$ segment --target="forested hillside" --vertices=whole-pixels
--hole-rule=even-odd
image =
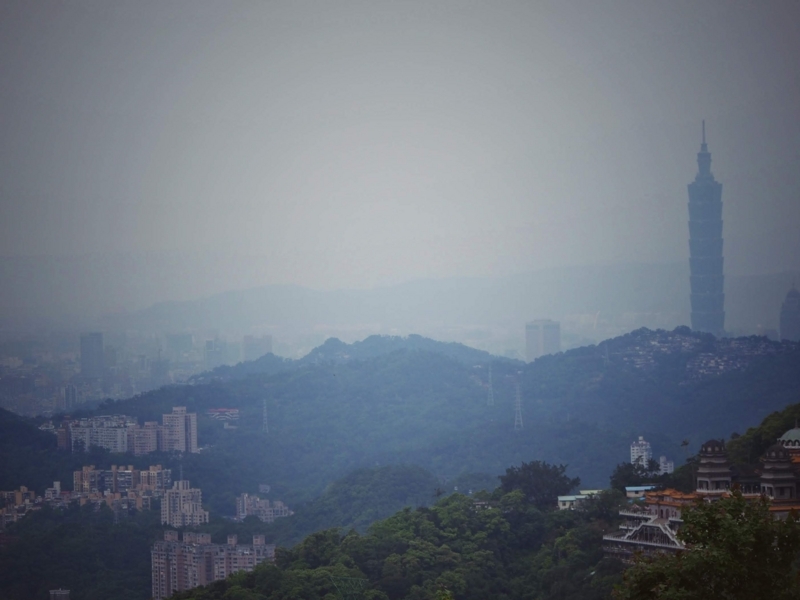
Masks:
[[[444,482],[466,473],[500,474],[507,465],[535,459],[566,465],[589,487],[604,486],[615,465],[627,459],[630,441],[645,434],[657,456],[664,453],[678,463],[708,437],[724,437],[751,426],[800,397],[800,351],[796,344],[778,344],[759,338],[720,340],[683,329],[672,332],[639,331],[601,344],[546,357],[529,364],[494,359],[483,353],[458,348],[459,360],[440,352],[410,349],[391,350],[398,340],[371,339],[350,346],[331,340],[301,364],[267,356],[272,365],[265,373],[254,372],[225,380],[212,378],[208,383],[167,387],[116,403],[105,403],[97,413],[127,413],[144,420],[157,420],[173,406],[185,406],[199,414],[199,439],[203,452],[182,458],[185,476],[204,489],[204,499],[213,511],[231,515],[236,494],[256,491],[259,484],[271,484],[274,496],[290,503],[310,500],[336,479],[356,469],[392,464],[416,464],[430,471]],[[207,409],[219,407],[239,407],[242,417],[236,430],[224,430],[221,424],[204,416]],[[519,382],[524,428],[514,431],[514,401]],[[419,338],[402,343],[428,347],[447,346]],[[177,457],[146,457],[179,468]],[[267,401],[268,433],[262,432],[263,401]],[[492,371],[493,404],[489,402],[489,367]],[[687,449],[679,446],[685,438],[691,443]]]
[[[430,508],[406,509],[372,526],[365,536],[353,531],[328,530],[315,533],[293,548],[279,550],[275,564],[260,565],[254,572],[237,574],[227,580],[173,596],[181,600],[226,600],[232,598],[274,600],[317,599],[343,597],[344,586],[360,588],[359,598],[375,600],[471,599],[546,599],[597,600],[609,598],[613,585],[621,581],[622,565],[616,560],[602,557],[602,534],[615,528],[622,496],[614,492],[601,494],[576,511],[543,510],[521,489],[499,489],[495,494],[470,497],[454,493]]]

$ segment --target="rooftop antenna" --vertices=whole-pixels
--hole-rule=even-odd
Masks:
[[[704,118],[702,121],[702,144],[705,145],[706,145],[705,123],[705,122]]]
[[[487,406],[494,406],[495,402],[494,401],[493,387],[492,372],[492,367],[490,363],[488,374],[488,389]]]
[[[523,423],[521,405],[521,396],[520,389],[519,378],[517,378],[516,387],[515,410],[515,415],[514,430],[519,431],[523,429]]]

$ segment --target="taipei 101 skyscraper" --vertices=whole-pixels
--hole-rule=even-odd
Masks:
[[[724,296],[722,220],[722,184],[716,181],[711,171],[711,155],[708,151],[705,136],[705,124],[703,120],[703,135],[701,149],[697,155],[698,171],[694,181],[688,185],[689,204],[691,315],[692,330],[710,332],[718,337],[724,333]]]

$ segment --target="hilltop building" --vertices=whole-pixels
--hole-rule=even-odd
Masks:
[[[722,218],[722,184],[716,181],[711,171],[711,155],[708,149],[705,137],[705,125],[703,121],[703,137],[700,151],[697,155],[698,171],[694,181],[688,185],[689,203],[690,260],[691,314],[692,329],[720,336],[724,333],[724,296]]]
[[[652,451],[651,444],[644,439],[643,436],[639,436],[639,439],[631,444],[630,452],[631,460],[631,464],[639,464],[643,467],[647,467],[652,459]]]
[[[292,512],[282,501],[273,501],[272,503],[267,499],[262,499],[257,496],[244,493],[237,497],[236,502],[236,516],[238,520],[243,520],[248,516],[257,516],[262,522],[271,523],[277,518],[291,516]]]
[[[800,341],[800,293],[794,286],[787,294],[781,309],[780,316],[780,339],[783,341]]]
[[[237,535],[228,535],[228,544],[212,544],[210,534],[202,533],[183,532],[182,541],[178,541],[178,531],[165,531],[164,541],[157,541],[151,550],[152,598],[156,600],[170,597],[176,592],[186,590],[226,578],[237,571],[251,571],[262,562],[274,560],[276,546],[266,543],[263,535],[254,535],[252,545],[238,545]]]
[[[531,362],[540,357],[545,355],[557,353],[561,351],[561,340],[560,323],[549,319],[541,319],[526,323],[526,358],[527,362]]]
[[[209,512],[202,509],[202,491],[198,488],[191,488],[188,480],[174,481],[172,489],[166,491],[161,503],[161,523],[177,528],[200,525],[209,521]]]

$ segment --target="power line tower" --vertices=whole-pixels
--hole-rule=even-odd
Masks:
[[[515,412],[514,430],[519,431],[523,429],[523,423],[521,405],[521,397],[519,380],[517,380],[516,385]]]
[[[493,387],[492,372],[492,368],[490,363],[488,374],[488,389],[487,406],[494,406],[495,402],[494,401]]]
[[[262,431],[265,435],[269,433],[268,422],[268,418],[267,401],[265,398],[263,401],[263,414]]]

